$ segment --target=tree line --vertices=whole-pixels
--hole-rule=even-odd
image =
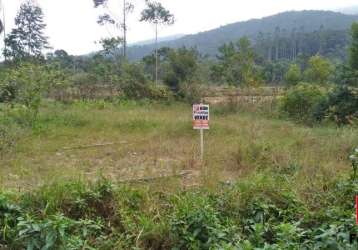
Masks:
[[[345,51],[349,42],[349,33],[345,30],[326,30],[322,24],[319,30],[311,32],[306,32],[303,25],[299,29],[295,28],[291,30],[281,29],[278,25],[276,28],[274,33],[266,33],[260,32],[255,39],[255,50],[267,60],[269,61],[290,60],[295,61],[300,55],[311,56],[318,54],[334,59],[344,60],[346,57]]]
[[[343,31],[326,30],[322,25],[317,31],[309,33],[305,32],[305,27],[293,28],[289,31],[278,26],[273,33],[266,33],[260,32],[255,39],[242,38],[237,44],[233,42],[226,44],[218,49],[218,56],[214,59],[201,55],[196,51],[192,59],[200,63],[201,78],[210,82],[221,83],[254,85],[260,83],[276,83],[283,82],[287,73],[292,73],[291,65],[299,66],[304,71],[309,64],[310,57],[318,55],[332,60],[331,64],[336,64],[340,75],[348,75],[347,68],[336,62],[347,60],[346,45],[351,38]],[[5,39],[5,48],[3,53],[7,61],[15,62],[20,59],[33,58],[59,62],[67,69],[72,67],[72,71],[90,71],[92,60],[97,62],[101,56],[103,63],[107,62],[117,64],[117,68],[127,60],[127,16],[133,11],[134,5],[130,0],[123,0],[122,11],[123,19],[119,19],[114,11],[109,9],[109,0],[92,0],[95,8],[101,8],[101,13],[98,18],[98,24],[112,26],[118,31],[116,36],[105,38],[100,41],[103,50],[92,57],[72,57],[62,50],[58,50],[45,56],[41,53],[46,49],[50,49],[48,38],[44,34],[45,25],[41,8],[29,0],[21,5],[19,12],[15,19],[15,27]],[[142,11],[140,20],[156,25],[170,25],[174,23],[174,16],[158,2],[146,1],[147,7]],[[163,82],[163,77],[158,65],[167,59],[158,53],[160,49],[155,47],[154,54],[155,68],[149,59],[154,55],[145,56],[140,63],[146,74],[158,84],[159,80]],[[168,48],[163,48],[161,52],[170,50]],[[184,48],[176,51],[180,54]],[[150,68],[153,72],[147,72]],[[333,65],[327,67],[332,69]],[[247,79],[249,74],[253,75]],[[158,35],[156,31],[156,41]]]
[[[0,79],[0,102],[22,102],[29,108],[38,109],[41,97],[50,90],[74,88],[88,88],[95,85],[106,86],[127,98],[183,98],[192,102],[199,99],[200,88],[209,84],[254,87],[269,84],[284,84],[289,87],[303,81],[320,84],[331,83],[357,85],[358,73],[358,29],[356,23],[352,25],[351,36],[342,39],[350,39],[351,43],[348,53],[340,60],[331,60],[326,51],[327,40],[335,40],[334,44],[340,49],[341,43],[336,41],[339,35],[321,27],[320,31],[304,36],[298,31],[287,32],[277,28],[274,35],[261,33],[255,42],[244,36],[238,41],[225,44],[218,49],[218,55],[214,59],[200,54],[196,48],[180,48],[176,49],[165,47],[156,49],[149,55],[136,62],[130,62],[126,57],[126,34],[125,20],[115,20],[108,10],[108,0],[94,0],[94,8],[102,8],[103,13],[98,18],[99,25],[115,25],[119,35],[100,40],[103,50],[91,56],[72,56],[62,49],[44,55],[44,51],[49,49],[48,37],[44,33],[45,27],[44,14],[39,6],[30,0],[23,3],[15,19],[15,28],[6,36],[4,53],[6,60],[1,64]],[[141,12],[141,21],[149,22],[156,26],[164,24],[173,24],[175,17],[158,2],[147,1],[147,7]],[[134,7],[128,0],[123,2],[123,16],[128,15]]]

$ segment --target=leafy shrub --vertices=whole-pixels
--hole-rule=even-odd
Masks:
[[[180,85],[185,82],[191,81],[197,76],[198,64],[198,52],[194,49],[189,49],[185,48],[180,48],[175,50],[171,49],[169,50],[165,61],[163,66],[165,74],[164,73],[163,79],[164,83],[171,88],[174,92],[178,92]]]
[[[147,97],[152,100],[165,101],[170,101],[173,97],[173,95],[169,88],[163,85],[149,84],[147,87]]]
[[[175,209],[171,219],[171,231],[179,249],[208,249],[215,244],[221,244],[226,242],[230,242],[234,240],[233,229],[232,225],[231,225],[225,221],[221,220],[220,215],[214,208],[208,199],[199,194],[190,194],[190,193],[178,198],[175,202]]]
[[[130,79],[126,79],[126,80],[122,82],[121,87],[122,92],[124,97],[130,99],[140,100],[141,99],[147,99],[161,101],[168,101],[172,99],[172,93],[166,86],[162,85],[158,85],[146,83],[142,83],[134,81]]]
[[[340,125],[345,124],[353,124],[358,117],[358,91],[352,88],[345,86],[335,87],[335,89],[329,93],[327,98],[321,100],[319,104],[315,109],[313,115],[317,121],[321,121],[325,119],[333,121]]]
[[[5,82],[0,82],[0,103],[5,103],[10,102],[14,100],[16,95],[16,90],[15,86],[13,86],[9,84],[3,83]]]
[[[300,67],[296,64],[291,64],[286,74],[285,73],[285,78],[286,82],[290,85],[295,85],[300,81],[302,80],[301,71]]]
[[[9,128],[2,125],[0,125],[0,156],[11,149],[15,144],[15,138],[13,137],[16,135],[11,132]]]
[[[355,181],[355,179],[357,175],[358,167],[358,146],[354,151],[352,155],[350,155],[350,158],[349,156],[352,165],[353,173],[352,177]]]
[[[5,76],[1,81],[0,86],[0,102],[9,102],[22,105],[24,108],[21,110],[30,124],[36,119],[38,114],[43,95],[52,87],[62,84],[65,81],[62,72],[51,67],[33,63],[27,63],[22,63],[12,68],[7,69]]]
[[[130,99],[138,99],[147,98],[149,93],[149,83],[145,76],[143,72],[143,70],[139,65],[133,64],[124,65],[124,75],[121,77],[120,82],[120,89],[123,97]]]
[[[16,232],[15,228],[17,223],[17,219],[16,218],[20,216],[21,212],[19,207],[10,203],[8,199],[4,195],[0,194],[0,249],[2,249],[2,246],[7,245],[7,244],[12,242],[16,236]]]
[[[41,210],[45,210],[49,214],[53,214],[59,212],[72,219],[85,219],[89,218],[94,219],[100,218],[103,220],[109,220],[114,219],[113,224],[115,220],[114,216],[116,212],[116,208],[113,202],[114,200],[114,196],[112,184],[105,180],[101,180],[93,184],[86,185],[81,182],[60,183],[56,185],[47,186],[36,192],[27,194],[22,197],[22,206],[28,207],[35,211],[41,212]]]
[[[340,65],[338,65],[336,70],[335,73],[334,82],[337,84],[341,84],[358,87],[358,70],[355,70],[350,67],[350,66],[343,64]]]
[[[310,84],[302,83],[298,85],[289,89],[285,95],[281,100],[280,109],[282,113],[295,120],[301,122],[312,122],[312,116],[313,112],[318,104],[322,102],[325,98],[325,90],[317,86]]]
[[[83,72],[78,73],[74,74],[73,74],[69,80],[71,82],[76,86],[81,86],[90,84],[94,84],[96,83],[96,79],[91,74]]]
[[[179,90],[177,94],[179,98],[191,104],[197,103],[201,102],[201,97],[202,99],[201,92],[201,87],[199,84],[193,83],[184,83],[179,86]]]
[[[102,226],[100,223],[88,220],[75,221],[65,217],[62,215],[55,215],[43,220],[39,220],[28,216],[24,218],[19,217],[17,227],[18,235],[14,244],[17,248],[23,247],[30,249],[85,249],[91,247],[86,239],[95,238],[101,233]]]
[[[7,117],[8,120],[1,120],[0,118],[0,158],[5,154],[10,152],[14,149],[16,145],[18,140],[24,135],[24,131],[21,127],[14,123],[13,119]]]
[[[310,57],[308,64],[308,68],[304,71],[305,79],[308,81],[321,84],[326,83],[329,79],[334,69],[334,68],[330,61],[327,59],[318,55],[317,55]]]
[[[124,97],[131,99],[138,99],[145,98],[147,95],[147,86],[145,83],[141,83],[136,81],[132,79],[125,79],[121,84],[121,90]]]

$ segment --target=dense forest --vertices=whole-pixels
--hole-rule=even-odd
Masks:
[[[348,44],[348,31],[352,23],[358,20],[358,15],[347,15],[339,13],[327,11],[291,11],[263,18],[240,22],[228,25],[212,30],[193,35],[189,35],[173,41],[159,43],[159,47],[164,47],[179,48],[183,46],[190,47],[195,47],[201,54],[213,57],[217,54],[217,48],[228,42],[234,42],[244,36],[249,37],[252,42],[262,44],[264,38],[267,47],[275,48],[279,42],[291,45],[296,42],[296,46],[300,46],[291,53],[298,53],[300,49],[309,55],[313,55],[319,51],[330,55],[334,54],[342,59],[345,48]],[[144,55],[148,55],[154,49],[154,45],[148,45],[144,46],[134,46],[129,49],[129,57],[134,60],[141,59]],[[272,51],[272,57],[276,57],[276,52]],[[290,38],[289,42],[286,38]]]

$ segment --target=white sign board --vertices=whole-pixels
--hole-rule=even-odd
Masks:
[[[210,114],[210,110],[209,105],[199,104],[194,104],[193,107],[193,128],[198,130],[209,129]]]

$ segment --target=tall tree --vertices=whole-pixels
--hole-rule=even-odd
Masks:
[[[42,57],[42,53],[44,49],[50,48],[48,41],[48,37],[44,35],[44,31],[47,25],[44,22],[44,16],[41,8],[33,3],[32,1],[27,1],[21,5],[18,13],[15,19],[15,26],[16,26],[6,38],[5,43],[6,47],[3,54],[7,57],[18,59],[29,57],[33,57],[37,58]]]
[[[304,74],[306,78],[306,80],[317,83],[324,84],[322,83],[327,83],[334,69],[334,67],[331,62],[327,59],[318,55],[317,55],[310,58],[308,63],[309,63],[308,67],[305,71]]]
[[[2,20],[0,18],[0,35],[4,30],[4,24]]]
[[[352,24],[351,32],[352,40],[352,45],[351,43],[349,58],[350,66],[354,71],[358,71],[358,24],[357,22]]]
[[[211,70],[214,80],[223,80],[227,83],[234,85],[240,85],[253,86],[257,85],[261,82],[259,78],[260,73],[257,66],[255,62],[255,53],[250,41],[247,37],[242,37],[236,44],[232,43],[226,44],[219,48],[218,64],[214,65]]]
[[[175,18],[174,20],[174,15],[170,13],[167,9],[164,8],[160,2],[158,2],[146,0],[147,8],[142,11],[140,21],[144,21],[155,25],[155,51],[156,65],[155,70],[156,80],[156,84],[158,84],[158,26],[161,25],[170,25],[174,24]]]
[[[239,75],[239,79],[240,83],[245,85],[252,86],[256,85],[257,83],[256,79],[255,78],[256,73],[255,72],[255,54],[250,41],[247,37],[243,37],[238,41],[237,46],[237,66]]]
[[[122,40],[123,48],[123,57],[126,58],[127,56],[127,29],[128,31],[127,18],[128,14],[132,12],[134,8],[134,6],[130,0],[123,0],[122,9],[121,13],[122,11],[123,18],[122,20],[114,13],[109,10],[108,5],[109,0],[92,0],[94,3],[94,8],[103,7],[104,11],[104,13],[103,14],[99,16],[97,23],[101,25],[110,25],[114,27],[116,29],[122,31],[122,33],[121,37],[117,36],[114,38],[109,38],[108,41],[113,41],[113,39],[117,40]]]
[[[3,1],[0,1],[0,9],[3,13],[2,20],[0,18],[0,34],[5,31],[5,18],[4,18],[5,16]]]
[[[300,65],[295,64],[291,64],[289,67],[288,71],[286,72],[285,77],[286,82],[290,85],[296,85],[302,78],[301,74],[301,70],[299,66]]]
[[[119,52],[118,50],[121,44],[122,45],[124,43],[123,39],[116,37],[118,38],[111,38],[101,39],[100,42],[101,46],[102,44],[103,51],[105,54],[114,58],[115,58],[118,56]]]
[[[176,50],[172,49],[168,51],[167,61],[168,63],[166,66],[164,76],[164,83],[168,85],[174,92],[178,92],[181,84],[188,83],[186,84],[191,84],[196,75],[198,68],[198,52],[194,49],[188,49],[184,47]]]

